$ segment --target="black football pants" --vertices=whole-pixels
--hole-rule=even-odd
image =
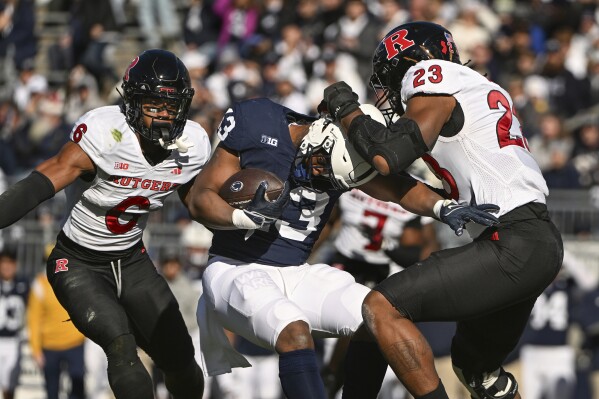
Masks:
[[[415,322],[430,321],[457,321],[457,331],[452,343],[452,360],[455,365],[471,372],[489,372],[497,369],[516,345],[525,327],[536,299],[553,280],[561,267],[563,252],[561,236],[549,218],[545,205],[535,203],[522,206],[502,216],[498,227],[489,228],[478,238],[465,246],[435,252],[427,259],[386,279],[374,289],[380,292],[406,317]]]

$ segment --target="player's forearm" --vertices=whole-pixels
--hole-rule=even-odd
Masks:
[[[347,129],[347,135],[350,142],[361,156],[365,159],[383,175],[396,174],[404,170],[416,160],[429,150],[423,138],[417,123],[409,118],[401,118],[392,124],[389,128],[366,115],[360,115],[355,112],[344,118],[343,126],[347,126],[347,121],[352,120]]]
[[[386,176],[378,175],[373,179],[359,188],[369,195],[382,201],[394,202],[399,204],[407,210],[413,213],[423,216],[434,216],[433,208],[436,202],[444,198],[430,189],[424,184],[406,174],[399,174]]]
[[[234,209],[230,206],[215,192],[209,189],[201,189],[194,193],[192,198],[189,203],[188,208],[192,219],[210,228],[224,230],[237,228],[233,222],[233,215]]]
[[[29,176],[13,185],[6,191],[0,195],[0,229],[10,226],[47,199],[52,198],[55,194],[55,190],[51,181],[43,174],[37,171],[33,171]]]
[[[433,209],[436,203],[444,198],[430,189],[424,184],[418,181],[414,186],[407,191],[399,203],[402,207],[411,212],[423,216],[436,217]]]

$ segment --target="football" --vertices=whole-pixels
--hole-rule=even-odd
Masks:
[[[225,181],[219,191],[219,195],[231,206],[240,209],[244,209],[253,198],[257,189],[262,181],[266,181],[268,184],[266,191],[266,196],[269,201],[273,201],[277,199],[283,190],[284,183],[279,177],[272,173],[265,170],[252,168],[243,169],[233,175]]]

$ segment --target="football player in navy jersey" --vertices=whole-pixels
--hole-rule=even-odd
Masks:
[[[17,382],[20,344],[22,330],[25,324],[25,315],[30,283],[25,279],[17,276],[17,260],[14,253],[5,250],[0,253],[0,390],[3,394],[3,399],[12,399]]]
[[[311,333],[338,336],[351,336],[362,323],[361,302],[370,290],[355,281],[351,274],[323,264],[306,264],[307,259],[336,201],[343,192],[355,186],[382,200],[398,202],[411,212],[434,217],[433,206],[444,201],[440,195],[408,176],[380,176],[355,151],[347,142],[338,126],[327,118],[313,119],[266,99],[254,99],[235,104],[225,115],[218,130],[220,142],[209,162],[197,177],[186,199],[193,218],[214,230],[209,262],[202,279],[204,291],[198,305],[201,345],[208,373],[214,375],[230,372],[231,367],[246,367],[250,364],[231,347],[223,332],[223,327],[279,354],[279,375],[284,393],[290,399],[327,398],[319,371]],[[234,209],[217,194],[227,178],[244,168],[256,168],[270,171],[287,183],[279,198],[271,202],[265,199],[263,184],[250,203],[245,209]],[[460,206],[441,219],[459,232],[469,219],[488,225],[495,223],[495,217],[485,211],[497,208],[483,205],[478,207]],[[363,361],[382,364],[383,374],[387,366],[373,342],[365,343]],[[362,108],[382,121],[382,114],[372,106]]]
[[[141,347],[164,373],[166,387],[175,399],[201,399],[204,382],[201,369],[194,359],[194,348],[176,300],[163,277],[159,275],[145,248],[142,237],[150,212],[161,209],[166,198],[175,192],[184,197],[194,178],[210,156],[211,146],[207,133],[200,125],[186,119],[194,92],[187,69],[176,55],[166,50],[146,50],[133,60],[126,70],[121,85],[124,104],[96,108],[81,116],[72,129],[69,141],[57,155],[41,163],[29,176],[13,185],[0,196],[0,230],[16,222],[39,204],[65,189],[68,208],[55,247],[47,259],[46,274],[56,296],[77,329],[101,347],[107,355],[109,383],[116,399],[154,399],[153,384],[137,353],[137,346]]]
[[[376,92],[387,123],[381,124],[361,112],[357,96],[345,82],[336,82],[325,89],[323,105],[343,127],[356,150],[383,174],[397,174],[421,157],[442,181],[450,199],[435,213],[453,212],[454,205],[490,202],[499,206],[499,225],[484,229],[476,226],[468,226],[467,231],[475,241],[464,246],[434,253],[419,266],[391,276],[375,287],[365,300],[363,310],[365,324],[376,339],[397,376],[416,399],[446,399],[447,394],[435,371],[431,349],[414,323],[424,321],[459,321],[452,343],[452,362],[457,375],[475,399],[512,399],[520,397],[516,380],[500,366],[518,342],[536,299],[556,276],[562,264],[563,246],[559,232],[550,219],[546,205],[547,185],[539,168],[528,149],[519,121],[513,111],[513,102],[507,91],[470,68],[461,64],[457,48],[450,32],[440,25],[428,22],[411,22],[392,29],[380,42],[374,53],[371,85]],[[355,377],[348,380],[359,385]]]

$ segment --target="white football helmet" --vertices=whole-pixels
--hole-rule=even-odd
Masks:
[[[376,176],[377,172],[370,164],[359,155],[342,131],[339,125],[329,118],[320,118],[311,124],[308,134],[302,139],[296,155],[293,178],[298,184],[320,192],[331,190],[348,190],[366,183]],[[385,124],[385,120],[381,112],[371,104],[363,104],[359,107],[365,114],[370,115],[373,119]]]

